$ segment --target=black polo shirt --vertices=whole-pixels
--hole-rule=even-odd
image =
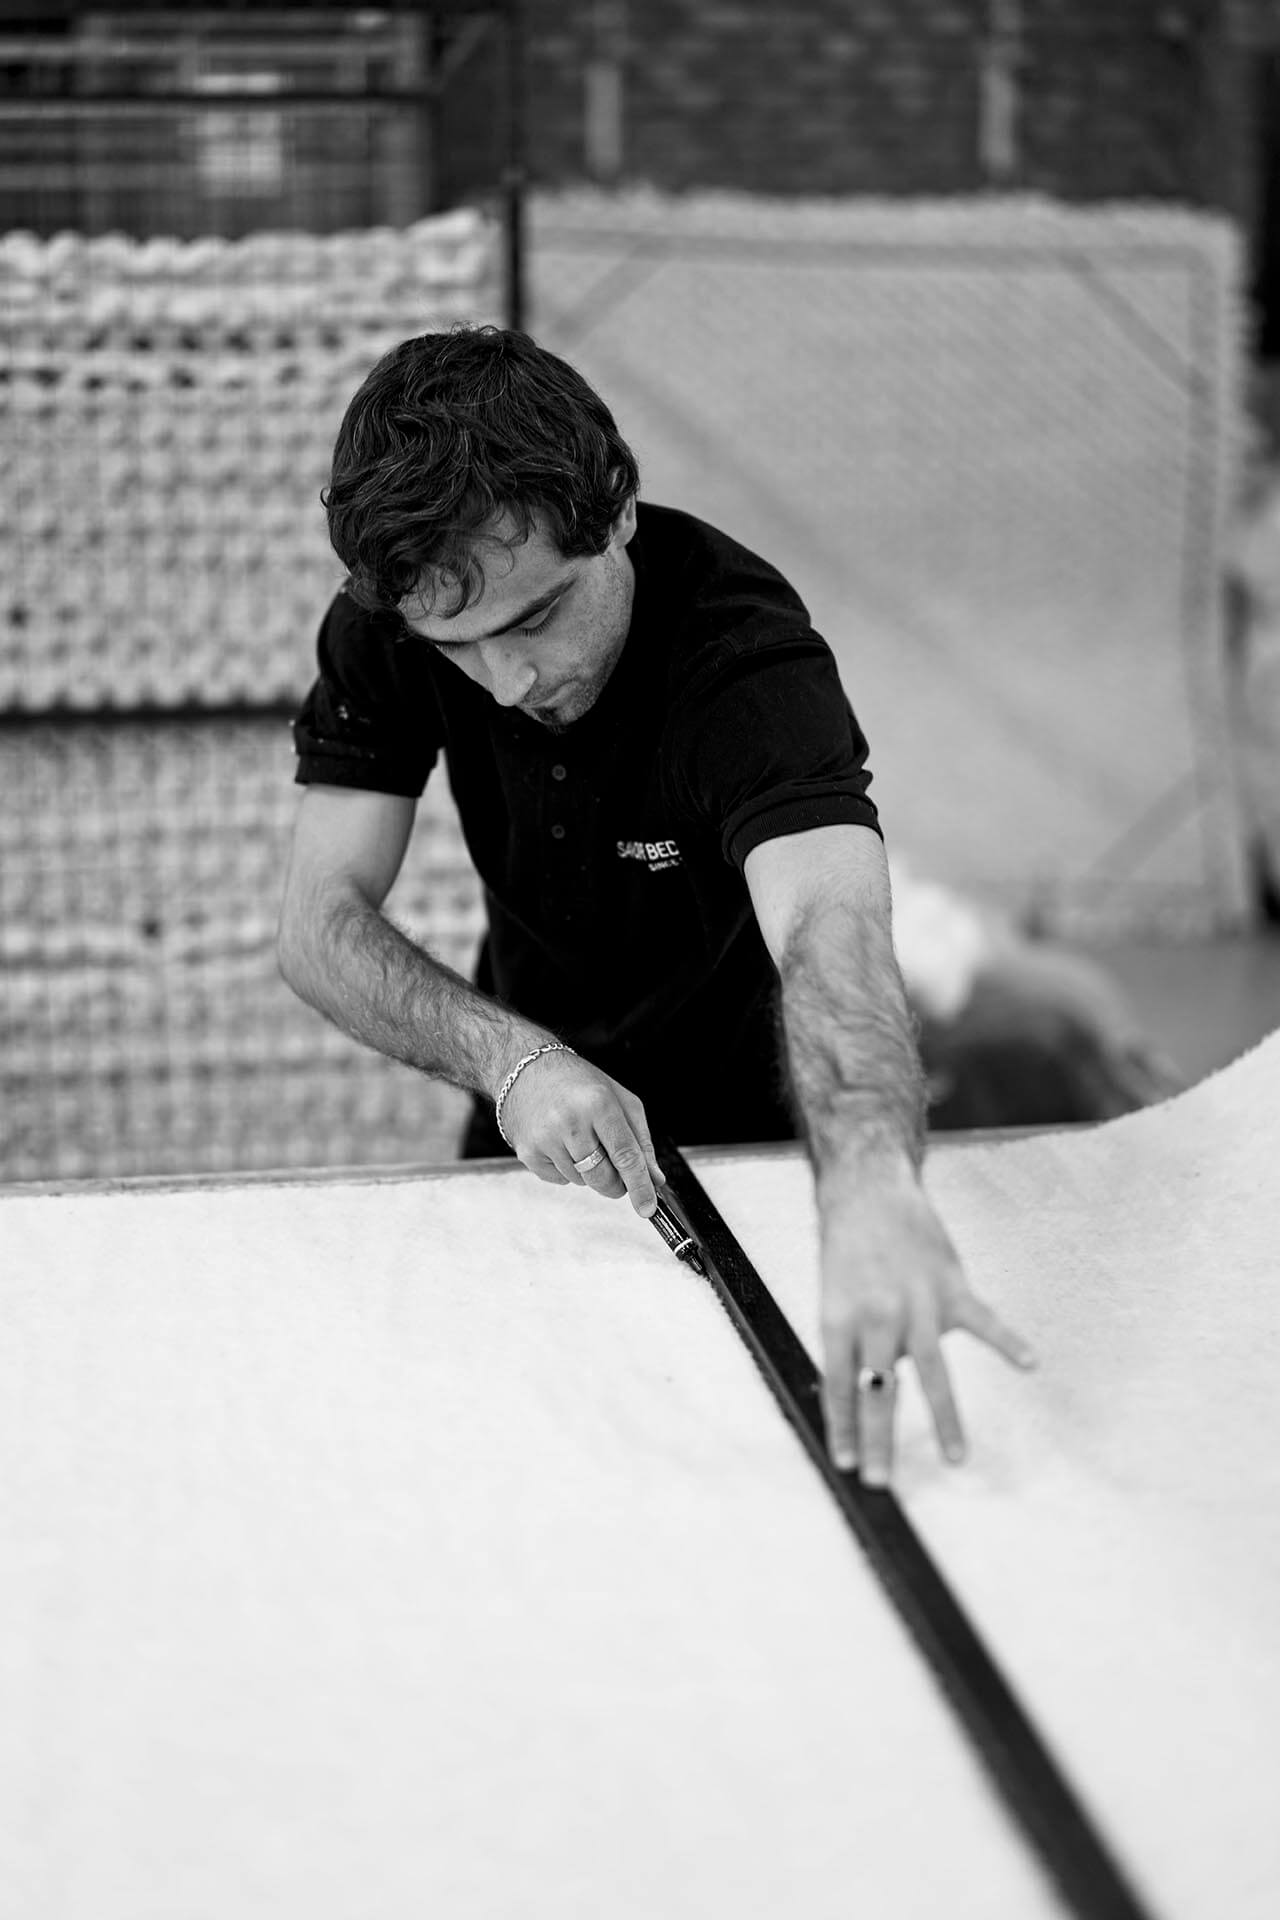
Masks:
[[[775,971],[756,924],[742,870],[747,853],[768,838],[844,821],[879,829],[866,769],[867,745],[842,690],[830,649],[812,629],[803,602],[775,568],[690,515],[642,502],[629,552],[637,576],[632,623],[620,660],[593,709],[560,735],[494,700],[426,642],[402,637],[396,619],[363,611],[343,592],[331,604],[319,636],[319,674],[295,724],[299,780],[417,797],[442,753],[470,855],[484,888],[489,930],[477,964],[477,985],[572,1044],[642,1098],[651,1120],[685,1143],[788,1137],[793,1131],[779,1063]]]

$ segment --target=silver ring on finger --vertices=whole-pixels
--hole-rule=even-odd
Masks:
[[[896,1374],[893,1368],[886,1370],[870,1366],[864,1366],[858,1371],[857,1384],[859,1391],[874,1395],[882,1395],[892,1391],[896,1384]]]
[[[574,1170],[580,1175],[585,1175],[603,1162],[605,1158],[605,1149],[601,1146],[597,1146],[595,1150],[584,1157],[573,1162]]]

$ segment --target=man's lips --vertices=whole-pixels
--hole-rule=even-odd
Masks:
[[[536,705],[524,709],[532,718],[555,717],[564,707],[567,701],[567,690],[562,689],[554,700],[540,702]]]

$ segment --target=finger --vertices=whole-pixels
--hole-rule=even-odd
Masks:
[[[911,1352],[925,1396],[930,1408],[940,1448],[948,1461],[957,1464],[965,1457],[966,1448],[962,1426],[936,1329],[931,1329],[927,1335],[922,1335],[912,1344]]]
[[[575,1177],[584,1185],[603,1197],[620,1198],[626,1190],[611,1162],[609,1155],[600,1141],[593,1138],[590,1146],[577,1151],[571,1147],[567,1149],[573,1160],[591,1159],[598,1151],[601,1157],[594,1166],[584,1166],[579,1173],[575,1169]]]
[[[571,1184],[570,1180],[546,1154],[534,1151],[522,1158],[525,1165],[539,1179],[549,1184]]]
[[[1024,1369],[1034,1368],[1038,1361],[1031,1345],[1005,1324],[993,1310],[971,1293],[962,1298],[952,1310],[951,1319],[954,1326],[962,1328],[998,1352],[1012,1364]]]
[[[610,1114],[597,1119],[596,1129],[612,1167],[622,1184],[616,1191],[614,1197],[620,1197],[624,1190],[636,1211],[646,1218],[652,1215],[657,1203],[657,1197],[650,1171],[650,1159],[633,1130],[621,1105],[617,1103]]]
[[[657,1162],[656,1151],[641,1102],[633,1095],[619,1092],[620,1102],[645,1155],[651,1178],[655,1185],[666,1185],[666,1175]]]
[[[862,1341],[856,1386],[860,1478],[866,1486],[888,1486],[892,1471],[894,1422],[896,1411],[896,1347],[879,1334]]]
[[[851,1333],[844,1329],[824,1331],[824,1366],[822,1382],[822,1403],[828,1450],[836,1468],[843,1471],[853,1470],[858,1463],[856,1393],[854,1347]]]
[[[586,1167],[580,1169],[579,1163],[590,1160],[597,1152],[603,1157],[603,1148],[593,1135],[576,1143],[570,1141],[548,1150],[549,1155],[564,1174],[569,1184],[590,1185],[591,1174],[606,1164],[604,1157],[597,1161],[597,1168]]]

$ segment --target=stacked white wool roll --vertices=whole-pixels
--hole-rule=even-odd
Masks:
[[[319,502],[338,424],[351,394],[379,355],[408,334],[498,316],[494,232],[479,214],[465,210],[411,226],[332,235],[261,234],[237,241],[0,236],[0,525],[0,703],[25,707],[294,698],[309,678],[317,619],[340,576]]]

